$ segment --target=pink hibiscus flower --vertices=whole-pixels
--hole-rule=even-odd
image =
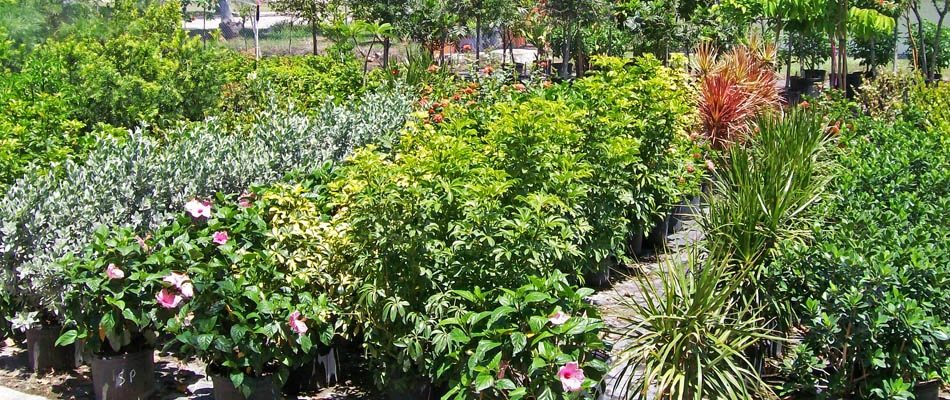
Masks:
[[[211,209],[212,203],[205,201],[200,201],[196,198],[188,202],[185,206],[185,210],[189,212],[193,218],[198,218],[202,217],[209,218],[211,215]]]
[[[306,318],[301,318],[301,314],[299,311],[295,311],[290,314],[289,320],[289,324],[291,328],[299,334],[305,334],[308,330],[306,323]]]
[[[566,392],[572,392],[581,390],[582,384],[585,378],[584,375],[583,370],[579,368],[576,362],[570,362],[561,367],[557,374],[558,377],[561,381],[563,390]]]
[[[224,231],[217,231],[212,234],[212,238],[213,242],[219,245],[224,245],[228,242],[229,238],[228,232]]]
[[[166,289],[162,289],[155,297],[160,305],[165,308],[174,308],[178,306],[182,300],[181,296],[170,292]]]
[[[121,279],[125,277],[124,271],[115,265],[110,263],[107,267],[107,277],[111,279]]]
[[[554,325],[561,325],[565,323],[570,317],[570,315],[559,311],[549,317],[549,322],[553,324]]]

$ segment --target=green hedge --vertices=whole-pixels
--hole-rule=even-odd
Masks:
[[[855,121],[856,129],[847,133],[837,160],[842,166],[833,184],[837,197],[823,206],[824,222],[814,227],[815,240],[806,246],[788,247],[771,272],[776,295],[790,301],[804,330],[804,339],[786,363],[789,392],[817,392],[819,387],[832,397],[853,395],[863,398],[903,398],[907,384],[937,377],[950,379],[950,306],[945,299],[950,288],[950,152],[950,138],[944,122],[935,121],[945,117],[922,111],[948,100],[946,89],[920,89],[913,97],[931,99],[926,103],[912,101],[904,107],[904,117],[893,123],[865,117]]]

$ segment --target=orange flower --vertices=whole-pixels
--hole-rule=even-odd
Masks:
[[[513,87],[516,91],[521,92],[525,91],[526,87],[522,84],[518,83],[518,84],[513,85]]]
[[[485,74],[490,74],[494,71],[493,67],[489,66],[487,66],[483,68],[482,72]]]
[[[444,118],[442,114],[435,114],[432,118],[432,119],[435,123],[439,123],[443,122]]]
[[[438,71],[440,67],[434,64],[432,65],[430,65],[427,70],[429,71],[427,72],[433,72],[433,73]]]

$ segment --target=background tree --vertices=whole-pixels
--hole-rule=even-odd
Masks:
[[[319,53],[318,44],[319,25],[325,20],[328,10],[329,2],[325,0],[277,0],[269,3],[274,10],[291,14],[295,18],[308,21],[310,26],[312,41],[312,52],[315,56]]]
[[[563,34],[563,40],[560,45],[562,60],[560,74],[566,77],[568,73],[568,66],[571,56],[572,43],[576,42],[578,27],[582,24],[593,24],[599,22],[604,22],[607,18],[607,12],[611,10],[603,0],[548,0],[543,3],[543,8]],[[583,56],[578,53],[578,62]],[[581,62],[576,63],[580,70]],[[579,70],[579,74],[583,72]]]
[[[408,8],[409,4],[409,0],[348,0],[352,13],[355,18],[380,25],[385,24],[391,25],[395,30],[400,30],[405,27],[409,12]],[[389,65],[391,42],[391,36],[385,36],[383,39],[383,49],[382,62],[384,67]]]

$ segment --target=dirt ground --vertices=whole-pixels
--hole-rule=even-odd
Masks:
[[[76,400],[94,400],[92,377],[88,366],[84,365],[73,371],[50,371],[35,373],[28,369],[28,356],[24,345],[15,343],[11,338],[0,343],[0,385],[18,391],[51,399]],[[187,363],[156,353],[155,366],[158,390],[154,400],[213,400],[211,380],[206,377],[204,364],[196,362]],[[371,377],[359,368],[359,360],[340,358],[340,383],[331,387],[302,393],[297,399],[302,400],[331,399],[379,399],[383,398],[374,388]]]

